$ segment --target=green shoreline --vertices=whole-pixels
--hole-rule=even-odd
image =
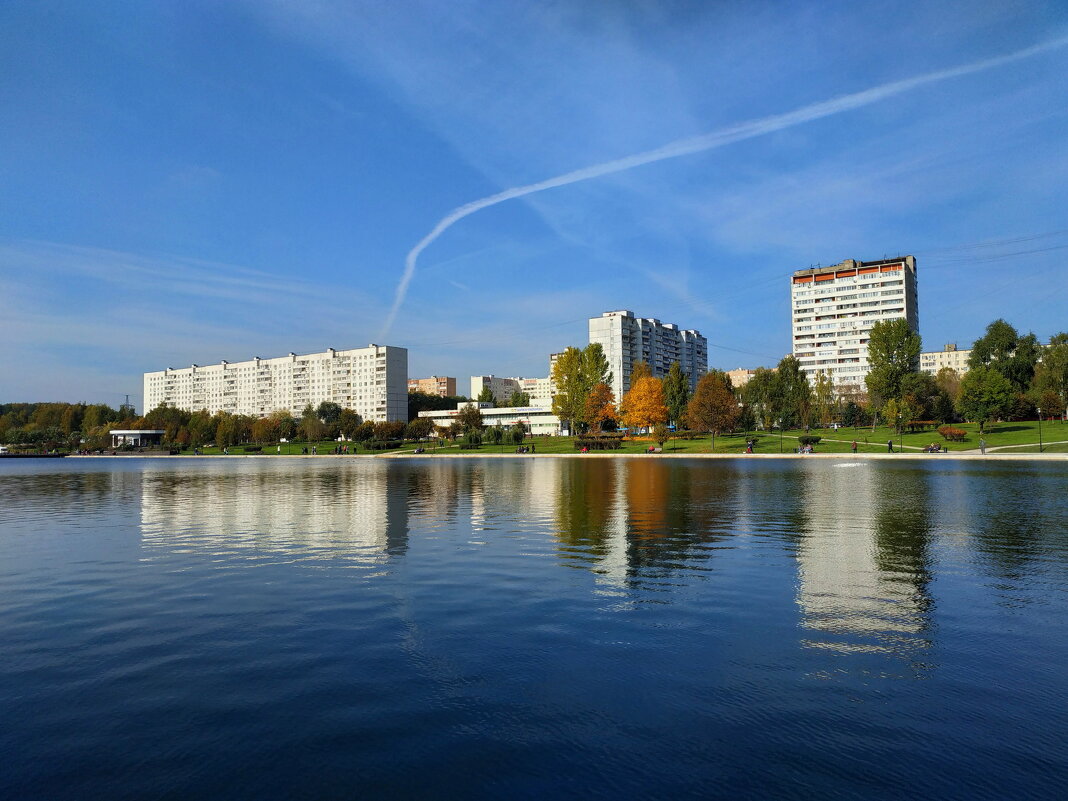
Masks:
[[[277,459],[329,459],[336,460],[359,459],[489,459],[538,459],[551,458],[582,459],[623,458],[628,459],[738,459],[847,460],[872,460],[971,461],[1068,460],[1068,453],[987,453],[952,452],[936,454],[918,452],[892,453],[815,453],[811,454],[781,453],[728,454],[722,453],[617,453],[613,452],[520,454],[494,452],[480,452],[415,454],[410,452],[381,454],[232,454],[228,455],[216,454],[177,457],[167,454],[95,454],[73,455],[66,457],[72,459],[178,459],[184,462],[194,460]]]

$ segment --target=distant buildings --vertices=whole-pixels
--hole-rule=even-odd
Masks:
[[[956,371],[958,375],[964,375],[968,370],[968,360],[972,349],[958,350],[955,343],[945,345],[942,351],[926,352],[920,354],[920,370],[935,376],[944,367],[949,367]]]
[[[730,380],[731,384],[734,389],[739,389],[745,386],[756,373],[756,369],[739,368],[725,372]]]
[[[514,392],[525,392],[529,397],[530,405],[545,408],[551,408],[552,402],[551,382],[549,378],[500,377],[489,375],[487,376],[471,376],[471,391],[470,398],[475,401],[486,387],[490,388],[495,404],[508,404]]]
[[[872,325],[881,320],[906,319],[912,331],[918,331],[916,262],[913,256],[866,262],[847,260],[833,267],[809,269],[794,272],[791,279],[792,351],[811,382],[821,370],[830,378],[836,388],[862,386],[869,369],[867,345]]]
[[[225,412],[261,416],[284,409],[296,415],[309,405],[315,407],[326,400],[354,410],[367,421],[407,421],[407,349],[372,344],[367,347],[340,351],[331,348],[322,353],[299,355],[291,353],[284,357],[200,366],[144,373],[145,409],[150,410],[164,403],[189,411]]]
[[[642,360],[650,366],[654,378],[666,376],[673,362],[678,361],[683,371],[688,374],[692,389],[696,388],[697,381],[707,370],[707,339],[695,330],[681,330],[675,324],[663,324],[655,318],[638,318],[629,310],[610,311],[589,319],[589,342],[602,344],[612,375],[612,389],[618,402],[630,387],[630,376],[635,364]]]
[[[433,376],[426,378],[408,379],[408,392],[417,392],[444,397],[456,396],[456,378],[444,376]]]

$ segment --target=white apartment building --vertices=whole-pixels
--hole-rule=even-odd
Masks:
[[[944,367],[950,367],[961,376],[968,372],[968,361],[972,349],[958,350],[955,343],[946,344],[942,351],[924,352],[920,354],[920,370],[935,376]]]
[[[832,267],[808,269],[794,272],[791,280],[792,352],[811,382],[819,371],[824,371],[836,387],[862,386],[869,369],[867,345],[871,328],[878,321],[904,318],[912,331],[918,331],[916,264],[913,256],[867,262],[848,260]]]
[[[354,411],[369,421],[407,421],[407,349],[372,344],[367,347],[340,351],[331,348],[324,352],[304,355],[291,353],[283,357],[199,366],[144,373],[144,395],[146,412],[164,403],[189,411],[226,412],[264,417],[275,410],[286,410],[297,416],[309,404],[314,407],[326,400]]]
[[[501,404],[509,403],[513,393],[517,391],[527,393],[529,397],[531,406],[546,408],[551,408],[552,400],[551,381],[547,378],[499,377],[488,374],[488,376],[471,376],[471,399],[476,401],[484,388],[489,387],[494,399],[494,403]]]
[[[683,371],[688,374],[692,391],[708,368],[707,339],[696,330],[681,330],[675,324],[663,324],[655,318],[638,318],[629,310],[608,311],[589,320],[589,343],[601,343],[612,374],[612,389],[618,403],[630,388],[630,376],[636,362],[645,361],[650,367],[654,377],[665,377],[674,361],[678,361]]]

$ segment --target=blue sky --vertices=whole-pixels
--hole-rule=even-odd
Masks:
[[[527,2],[335,2],[331,0],[220,2],[16,2],[0,4],[0,401],[83,400],[118,403],[128,391],[139,403],[143,371],[380,342],[409,347],[410,375],[474,373],[545,376],[549,352],[586,341],[586,318],[617,307],[699,329],[709,338],[712,367],[771,365],[789,350],[788,272],[815,264],[910,253],[918,258],[921,332],[926,349],[969,343],[997,316],[1045,338],[1068,327],[1068,5],[1062,2],[819,3]],[[456,222],[419,253],[408,292],[385,332],[408,255],[452,210],[495,194],[739,126],[760,135],[546,189],[483,208]],[[931,78],[850,107],[815,106],[920,76]],[[783,115],[813,107],[827,112],[807,121]]]

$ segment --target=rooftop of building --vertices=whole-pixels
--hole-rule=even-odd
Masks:
[[[902,255],[900,256],[870,261],[862,261],[851,259],[847,259],[837,264],[826,266],[819,265],[810,268],[794,271],[792,276],[796,277],[828,273],[833,271],[857,269],[868,267],[877,267],[905,262],[909,260],[915,261],[911,255]]]

